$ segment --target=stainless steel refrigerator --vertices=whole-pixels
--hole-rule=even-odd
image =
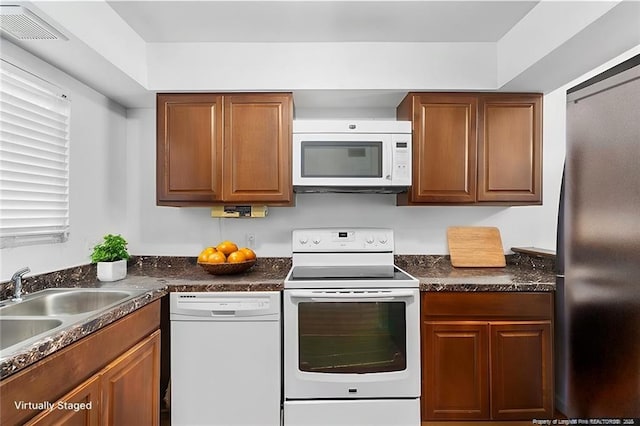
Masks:
[[[640,55],[633,58],[567,91],[567,150],[558,224],[558,272],[556,298],[555,357],[556,379],[556,408],[571,418],[640,418]]]

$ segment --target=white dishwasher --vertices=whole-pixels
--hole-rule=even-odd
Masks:
[[[281,424],[281,304],[280,292],[170,292],[171,368],[171,426],[223,425],[228,426],[277,426]]]

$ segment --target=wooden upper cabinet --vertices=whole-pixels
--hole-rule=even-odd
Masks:
[[[225,115],[223,197],[224,201],[292,202],[291,165],[292,97],[287,94],[225,95],[224,105]]]
[[[157,186],[156,191],[158,204],[169,204],[184,201],[222,201],[222,96],[203,93],[193,94],[159,94],[157,98],[157,177]]]
[[[542,95],[514,95],[492,94],[480,96],[479,107],[478,184],[478,201],[509,201],[536,204],[541,203],[542,144],[541,140],[542,122]]]
[[[464,93],[409,93],[397,108],[397,118],[401,120],[411,120],[413,124],[413,171],[412,186],[409,192],[398,196],[399,204],[476,204],[541,204],[542,96],[538,94]]]
[[[413,181],[409,196],[411,202],[474,202],[476,198],[476,125],[477,97],[458,94],[422,94],[404,99],[412,105],[401,106],[401,110],[407,109],[402,118],[414,121],[413,136]]]
[[[206,93],[178,94],[157,94],[157,205],[202,206],[219,204],[224,202],[243,203],[267,203],[281,205],[290,205],[293,199],[291,176],[292,97],[290,93],[214,94]]]
[[[222,201],[222,148],[223,126],[222,116],[223,96],[207,94],[159,94],[157,100],[157,203],[183,201]]]

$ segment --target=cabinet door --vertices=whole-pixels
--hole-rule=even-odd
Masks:
[[[223,134],[222,105],[222,96],[209,94],[158,94],[157,100],[157,205],[170,205],[182,202],[210,202],[222,200],[222,138]]]
[[[542,99],[541,95],[506,95],[497,94],[480,96],[479,115],[478,165],[478,201],[491,201],[520,202],[528,204],[541,204],[541,180],[542,166],[541,161],[542,141]]]
[[[414,138],[413,169],[413,179],[410,198],[412,202],[476,202],[476,131],[477,97],[473,96],[453,94],[424,94],[414,97],[413,106]]]
[[[492,418],[496,420],[547,418],[553,418],[553,382],[551,321],[535,322],[491,323],[491,404]]]
[[[102,383],[103,425],[159,425],[159,404],[160,400],[159,389],[160,335],[159,329],[148,337],[121,356],[104,369],[101,375]]]
[[[292,100],[291,94],[239,94],[225,96],[224,105],[225,116],[223,200],[233,202],[273,202],[286,204],[292,201],[291,164]]]
[[[29,426],[59,425],[72,426],[98,426],[100,423],[100,397],[101,393],[100,380],[100,376],[94,376],[82,384],[59,400],[53,403],[52,409],[43,412],[25,424]]]
[[[487,322],[423,322],[422,334],[423,338],[422,352],[423,356],[422,373],[422,415],[425,420],[444,420],[449,419],[466,420],[489,419],[489,395],[488,326]]]

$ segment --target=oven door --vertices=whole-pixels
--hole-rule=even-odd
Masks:
[[[389,398],[400,397],[415,398],[420,396],[419,303],[419,289],[382,289],[296,290],[284,290],[284,393],[286,399],[337,398]]]

